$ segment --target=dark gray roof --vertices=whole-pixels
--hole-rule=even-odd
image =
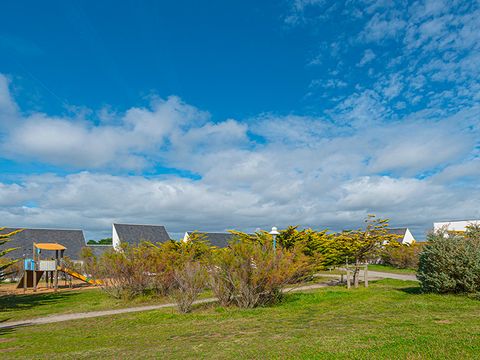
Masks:
[[[221,248],[229,247],[228,246],[230,241],[233,239],[234,235],[230,233],[224,233],[204,232],[197,232],[205,236],[205,240],[209,241],[211,245]],[[193,232],[187,232],[188,236],[189,235]]]
[[[98,258],[99,257],[100,257],[107,251],[114,248],[113,247],[112,245],[87,245],[87,248],[91,249],[94,256]]]
[[[407,230],[407,228],[390,228],[388,232],[391,234],[404,236]]]
[[[402,242],[407,230],[407,228],[390,228],[388,231],[390,234],[402,236],[401,237],[396,240],[401,243]]]
[[[152,225],[144,225],[122,224],[113,224],[118,236],[121,243],[128,243],[131,245],[137,245],[143,241],[148,241],[154,243],[161,242],[161,243],[171,240],[164,226]]]
[[[81,250],[85,245],[85,239],[82,230],[47,229],[26,229],[12,236],[9,242],[2,246],[2,248],[10,248],[14,247],[18,249],[7,254],[6,257],[15,259],[23,257],[24,253],[30,259],[33,255],[33,242],[40,243],[58,243],[63,245],[67,248],[63,254],[73,259],[80,259]],[[0,231],[1,234],[5,234],[19,229],[20,228],[6,228]],[[45,254],[54,253],[46,251]]]

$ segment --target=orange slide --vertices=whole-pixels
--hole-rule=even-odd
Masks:
[[[64,267],[58,266],[58,270],[70,275],[71,276],[83,281],[92,285],[100,285],[103,283],[99,280],[96,280],[85,276],[77,272],[70,269]]]

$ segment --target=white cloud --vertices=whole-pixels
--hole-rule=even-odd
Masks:
[[[0,135],[4,129],[11,127],[16,115],[18,111],[17,106],[12,97],[9,88],[9,79],[4,75],[0,73]]]
[[[374,60],[376,56],[374,52],[370,49],[366,49],[364,53],[362,58],[358,64],[356,64],[360,67],[361,67],[369,63]]]
[[[393,38],[400,34],[404,30],[406,26],[406,22],[401,18],[401,13],[397,12],[388,12],[384,13],[375,13],[371,19],[369,20],[360,36],[362,40],[371,42],[372,41],[381,41],[385,39]]]

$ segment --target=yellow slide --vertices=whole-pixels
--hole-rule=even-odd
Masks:
[[[73,277],[93,285],[101,285],[102,283],[100,280],[96,280],[85,276],[70,269],[64,267],[58,266],[58,270],[66,273]]]

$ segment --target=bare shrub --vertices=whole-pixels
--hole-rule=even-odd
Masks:
[[[175,284],[175,288],[172,292],[172,297],[175,301],[180,311],[184,313],[187,313],[191,311],[193,303],[198,297],[200,293],[204,290],[206,282],[206,273],[204,267],[198,262],[187,261],[182,267],[175,269],[174,274]]]
[[[185,264],[189,261],[203,263],[207,261],[211,249],[199,238],[193,236],[191,241],[185,242],[172,241],[155,244],[144,242],[137,246],[131,246],[123,243],[120,251],[110,250],[106,252],[98,259],[93,255],[91,249],[85,249],[83,255],[85,271],[94,278],[102,280],[102,289],[115,298],[130,298],[140,295],[153,293],[162,296],[168,295],[179,286],[175,275],[180,276],[179,271],[184,269]]]
[[[277,302],[282,297],[282,289],[288,284],[294,283],[307,274],[310,267],[309,261],[302,251],[296,249],[288,250],[279,248],[275,252],[271,245],[271,238],[266,233],[258,234],[258,238],[254,239],[243,236],[239,236],[229,247],[218,252],[209,270],[212,289],[223,305],[227,305],[233,303],[242,308],[251,308]]]
[[[422,244],[410,244],[412,245],[404,244],[392,245],[388,245],[382,250],[381,255],[382,262],[387,265],[390,265],[397,268],[407,268],[414,269],[418,268],[419,256],[423,246]]]
[[[142,247],[133,247],[123,243],[121,251],[110,250],[104,253],[98,261],[91,263],[94,277],[102,280],[101,286],[104,291],[115,298],[131,298],[138,295],[144,294],[149,287],[149,274],[146,267],[145,254]]]

